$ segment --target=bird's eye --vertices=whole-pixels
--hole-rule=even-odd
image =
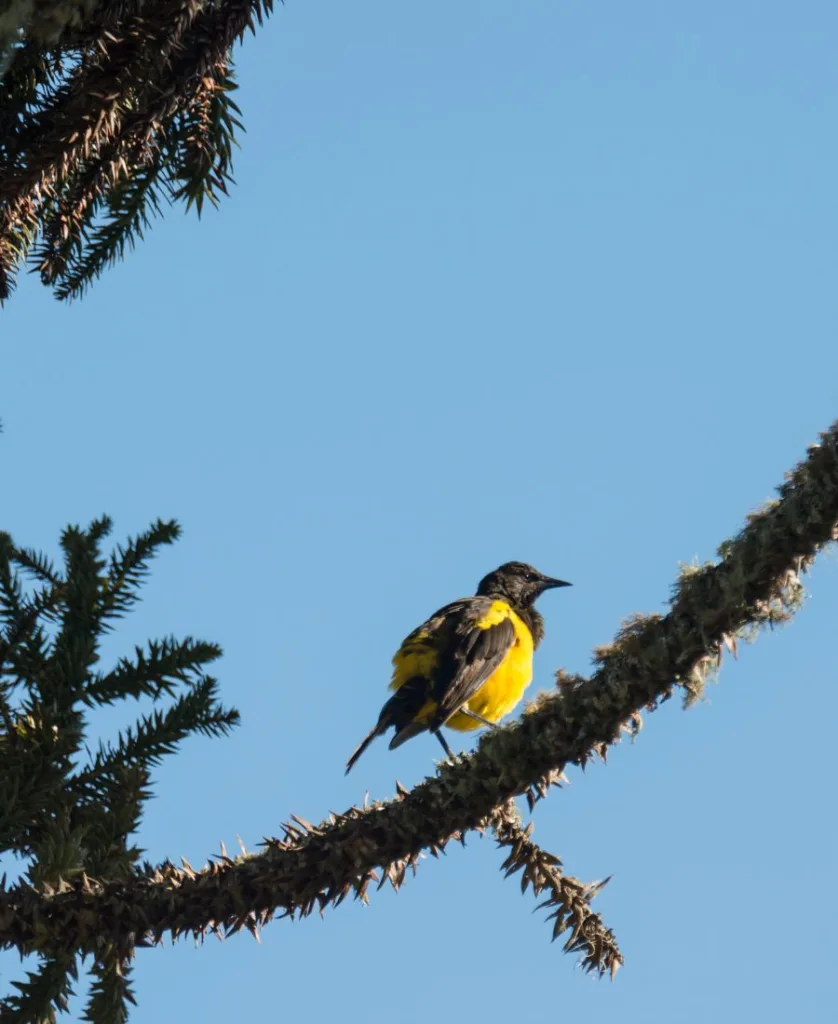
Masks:
[[[534,578],[533,574],[531,573],[525,573],[524,576],[524,580],[527,582],[532,582]]]

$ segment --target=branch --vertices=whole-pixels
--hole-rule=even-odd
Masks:
[[[21,51],[8,73],[9,103],[0,102],[0,125],[7,123],[9,139],[0,132],[0,303],[11,293],[17,268],[26,261],[39,233],[42,239],[35,253],[43,282],[54,285],[59,299],[80,295],[96,276],[136,242],[166,192],[171,202],[181,198],[201,209],[204,197],[215,203],[231,181],[231,154],[238,109],[228,94],[235,87],[230,66],[231,47],[271,13],[273,0],[220,0],[209,5],[199,0],[124,0],[101,9],[101,35],[92,21],[65,35],[55,52]],[[35,72],[49,87],[36,89]]]
[[[253,930],[276,914],[300,916],[342,901],[351,891],[362,896],[381,867],[383,883],[416,864],[422,849],[439,850],[454,836],[482,825],[497,806],[518,794],[543,795],[568,763],[581,765],[619,739],[623,730],[636,731],[640,712],[671,696],[676,683],[693,691],[718,663],[721,647],[753,627],[785,621],[799,605],[802,594],[800,577],[820,550],[836,537],[838,514],[838,422],[778,489],[780,497],[752,516],[740,535],[721,546],[722,561],[685,571],[677,582],[669,613],[631,620],[611,645],[598,651],[597,670],[590,679],[566,678],[558,693],[539,699],[517,723],[484,735],[474,753],[447,765],[402,798],[331,816],[319,826],[288,827],[285,839],[266,840],[264,853],[232,859],[223,856],[199,872],[167,863],[127,882],[98,881],[84,877],[55,891],[19,885],[0,891],[0,946],[13,947],[24,953],[40,949],[93,949],[98,941],[112,941],[122,950],[133,937],[141,942],[186,932]]]
[[[11,986],[18,991],[0,1002],[0,1019],[11,1024],[55,1024],[55,1011],[69,1012],[69,998],[74,994],[72,985],[78,978],[77,966],[72,957],[61,955],[42,959],[37,972],[27,972],[27,982],[11,982]]]
[[[198,0],[156,0],[144,13],[128,19],[118,35],[109,33],[99,41],[97,59],[82,62],[68,81],[56,93],[52,106],[29,116],[18,136],[14,161],[0,183],[0,200],[15,200],[42,189],[65,177],[79,160],[86,160],[101,147],[120,135],[127,111],[126,99],[137,90],[158,84],[157,75],[163,75],[200,11]]]
[[[225,735],[239,722],[239,713],[234,709],[225,708],[219,701],[217,680],[207,675],[203,675],[166,710],[158,710],[142,717],[131,727],[118,734],[116,745],[102,744],[93,761],[71,780],[74,786],[89,785],[120,772],[128,766],[140,765],[149,766],[157,764],[167,755],[175,752],[179,744],[196,731],[210,737]]]
[[[582,952],[581,967],[588,973],[609,974],[613,979],[624,960],[611,930],[606,928],[600,916],[590,909],[591,901],[611,879],[588,884],[563,874],[561,860],[542,849],[531,838],[533,824],[523,827],[513,799],[493,810],[490,823],[499,845],[511,850],[502,867],[507,877],[522,870],[521,885],[522,893],[530,886],[536,895],[549,888],[550,896],[538,908],[552,908],[548,918],[553,920],[553,941],[569,929],[571,933],[564,946],[564,952]]]
[[[92,966],[91,970],[94,980],[82,1020],[97,1024],[126,1024],[129,1015],[128,1004],[137,1005],[130,982],[131,968],[130,960],[121,956],[117,950],[107,948],[99,953]]]

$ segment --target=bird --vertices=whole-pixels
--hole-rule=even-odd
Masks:
[[[514,561],[505,563],[482,578],[474,596],[459,599],[439,609],[405,638],[392,660],[393,672],[389,688],[394,691],[381,710],[378,721],[349,757],[346,766],[346,775],[375,738],[384,734],[391,727],[396,730],[388,746],[391,750],[427,730],[435,735],[450,759],[454,756],[441,730],[442,725],[463,732],[493,726],[517,705],[531,681],[533,653],[544,636],[544,620],[533,604],[548,589],[570,586],[568,582],[547,576],[526,563]]]

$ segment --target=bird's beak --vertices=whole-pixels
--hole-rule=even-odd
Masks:
[[[571,586],[572,584],[568,582],[554,578],[548,577],[544,577],[542,581],[542,586],[545,590],[554,588]]]

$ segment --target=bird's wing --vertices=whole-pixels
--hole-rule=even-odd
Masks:
[[[438,705],[436,720],[443,723],[473,697],[503,661],[516,639],[511,608],[503,601],[479,597],[450,607],[448,619],[450,630],[447,643],[440,655],[440,661],[435,680],[434,695]]]
[[[453,602],[441,608],[415,629],[403,640],[392,660],[394,669],[390,686],[390,690],[398,690],[406,683],[420,677],[426,679],[429,689],[436,672],[441,654],[449,644],[452,631],[456,624],[469,609],[475,599],[465,598]]]

